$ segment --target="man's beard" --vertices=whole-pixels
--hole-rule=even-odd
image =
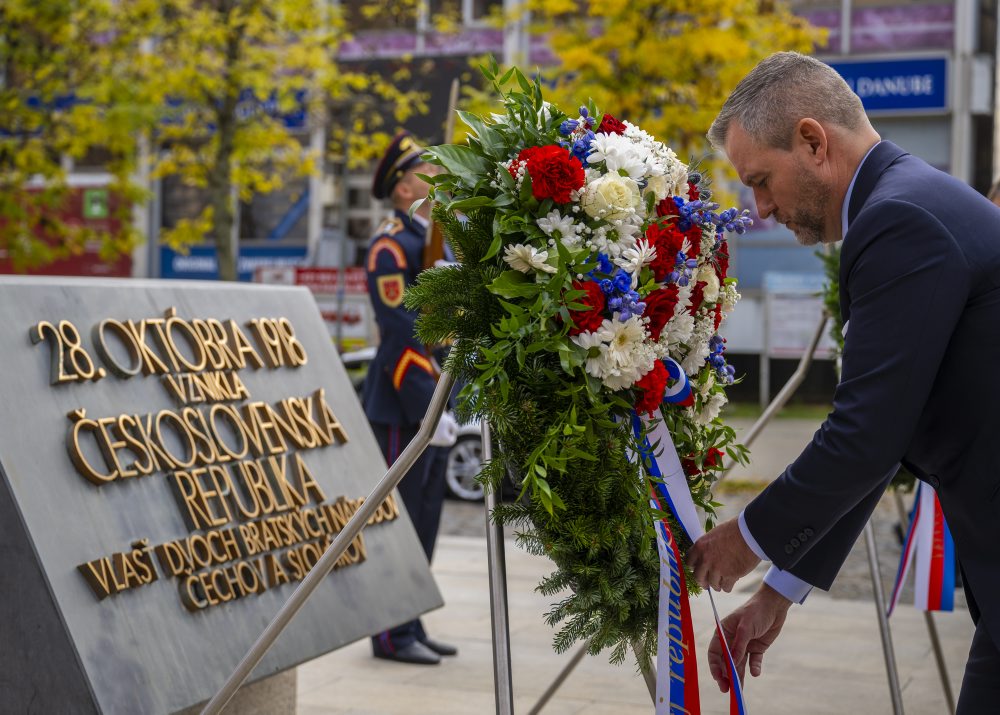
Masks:
[[[793,224],[793,233],[800,244],[806,246],[813,246],[825,241],[826,233],[825,213],[829,204],[831,192],[828,186],[812,174],[800,167],[797,173],[796,181],[799,189],[800,204],[793,215],[789,216],[786,222]]]

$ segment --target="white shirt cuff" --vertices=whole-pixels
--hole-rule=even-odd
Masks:
[[[745,520],[744,513],[745,512],[741,511],[738,518],[738,526],[743,537],[748,546],[755,555],[762,560],[771,561],[759,545],[750,532]]]
[[[769,586],[790,601],[801,604],[814,587],[790,573],[772,565],[764,577],[764,583]],[[738,518],[738,526],[743,537],[751,551],[762,560],[771,561],[750,532],[745,520],[742,510]]]
[[[792,602],[802,604],[812,589],[811,585],[790,573],[772,565],[764,577],[764,583]]]

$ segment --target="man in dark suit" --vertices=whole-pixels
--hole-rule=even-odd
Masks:
[[[1000,472],[994,455],[1000,416],[1000,280],[1000,209],[963,183],[935,169],[877,135],[865,115],[859,99],[832,69],[815,59],[794,53],[779,53],[762,61],[733,91],[708,134],[714,146],[725,151],[743,183],[752,188],[761,217],[773,216],[806,245],[843,241],[840,272],[841,304],[845,325],[843,367],[831,414],[799,457],[736,518],[720,525],[694,544],[688,559],[700,584],[727,591],[763,558],[773,564],[759,592],[723,622],[735,661],[758,676],[764,652],[779,633],[791,602],[801,602],[812,586],[828,589],[900,463],[937,491],[954,538],[976,629],[957,710],[963,715],[998,711],[1000,680]],[[724,691],[730,687],[716,640],[710,649],[711,672]]]
[[[403,305],[404,292],[423,269],[423,252],[430,208],[425,202],[410,217],[409,210],[415,202],[428,196],[428,186],[417,174],[430,174],[435,169],[420,158],[424,150],[406,131],[393,139],[376,171],[371,191],[376,199],[391,199],[394,215],[382,223],[371,240],[366,259],[369,293],[378,325],[380,342],[362,387],[362,404],[387,464],[392,464],[418,431],[436,385],[437,374],[432,357],[415,336],[414,327],[418,314]],[[438,531],[445,490],[444,472],[439,459],[442,450],[432,445],[421,455],[397,487],[429,563]],[[373,654],[379,658],[417,664],[438,664],[442,655],[455,655],[458,651],[452,646],[429,638],[418,618],[372,637]],[[439,424],[431,445],[454,444],[458,425],[448,413]]]

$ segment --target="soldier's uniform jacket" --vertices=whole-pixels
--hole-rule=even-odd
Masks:
[[[426,229],[404,212],[396,210],[393,217],[381,224],[370,242],[366,260],[368,289],[379,329],[380,343],[365,380],[362,397],[365,411],[369,421],[389,425],[416,425],[423,418],[436,385],[435,371],[426,349],[415,336],[416,312],[407,309],[403,303],[404,290],[414,282],[422,269],[423,251]]]

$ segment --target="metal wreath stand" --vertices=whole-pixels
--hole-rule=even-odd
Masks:
[[[221,712],[282,632],[382,503],[428,446],[455,382],[453,375],[442,372],[421,426],[417,433],[313,567],[279,610],[223,685],[202,710],[202,715],[216,715]],[[500,715],[513,715],[513,698],[503,529],[489,518],[498,500],[496,490],[486,490],[485,505],[496,712]],[[869,568],[894,715],[903,715],[901,691],[881,581],[873,528],[869,520],[864,530]],[[795,372],[745,435],[744,444],[749,446],[785,404],[804,379],[830,316],[824,314]],[[954,714],[954,700],[937,630],[931,613],[924,612],[925,619],[949,711]],[[540,711],[583,658],[589,645],[583,643],[528,713],[534,715]],[[485,420],[482,424],[483,458],[487,461],[493,457],[489,425]],[[651,698],[655,698],[655,672],[651,664],[643,673]],[[901,496],[894,494],[896,506],[905,533],[907,519]],[[641,660],[648,661],[644,653],[637,653]]]

